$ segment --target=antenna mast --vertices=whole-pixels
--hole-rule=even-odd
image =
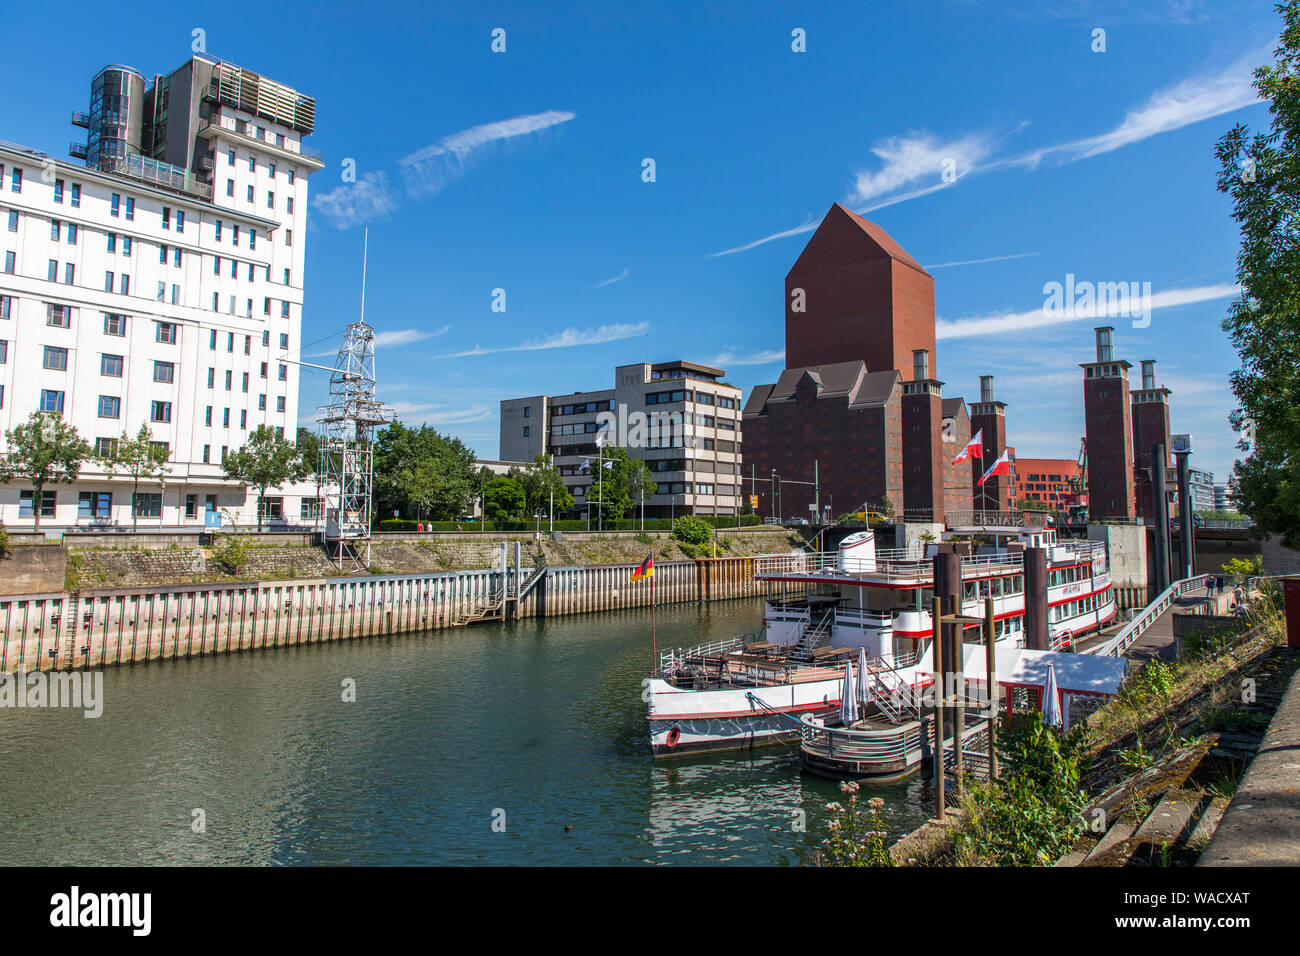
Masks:
[[[382,403],[377,400],[374,360],[374,330],[365,323],[364,311],[367,234],[363,240],[363,262],[360,319],[347,327],[330,378],[330,404],[319,407],[317,418],[323,427],[321,467],[329,497],[326,513],[325,541],[330,558],[341,572],[365,571],[370,565],[371,518],[373,507],[373,452],[375,428],[388,422]]]

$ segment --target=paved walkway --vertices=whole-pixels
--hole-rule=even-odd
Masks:
[[[1292,677],[1287,691],[1274,716],[1258,752],[1246,772],[1210,842],[1198,861],[1198,866],[1300,866],[1300,674],[1300,670]]]
[[[1205,588],[1180,596],[1141,636],[1128,650],[1125,656],[1134,662],[1134,669],[1141,667],[1147,660],[1156,657],[1166,660],[1173,660],[1177,655],[1173,635],[1172,614],[1177,613],[1187,613],[1190,608],[1204,602],[1208,596]],[[1118,633],[1127,622],[1108,628],[1100,634],[1080,642],[1080,647],[1085,648],[1105,642]]]

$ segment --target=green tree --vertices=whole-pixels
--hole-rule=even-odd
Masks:
[[[1300,81],[1300,2],[1293,0],[1278,7],[1284,23],[1274,63],[1256,68],[1253,86],[1270,108],[1270,130],[1250,135],[1246,125],[1238,124],[1218,142],[1215,153],[1220,163],[1217,188],[1231,197],[1234,218],[1241,227],[1241,245],[1237,260],[1237,280],[1243,291],[1230,305],[1223,325],[1240,356],[1241,367],[1229,377],[1239,407],[1228,418],[1241,437],[1237,448],[1250,454],[1235,464],[1230,483],[1233,497],[1241,511],[1253,517],[1259,532],[1281,534],[1289,547],[1300,547],[1300,299],[1294,277],[1300,273]]]
[[[31,414],[26,422],[5,431],[8,453],[0,459],[0,483],[24,482],[34,486],[33,505],[34,527],[39,528],[43,490],[47,484],[71,483],[77,479],[82,465],[91,456],[91,448],[74,427],[63,421],[59,413],[38,411]]]
[[[138,523],[140,494],[139,489],[141,483],[161,482],[170,469],[167,463],[170,455],[170,450],[165,444],[154,440],[148,425],[143,425],[134,438],[124,431],[120,438],[113,440],[104,452],[96,455],[96,459],[108,474],[122,474],[132,479],[131,513],[133,531]]]
[[[512,466],[507,475],[518,482],[525,494],[524,515],[549,514],[553,505],[554,513],[562,513],[573,507],[574,501],[562,477],[547,455],[538,455],[528,467],[522,469]]]
[[[591,483],[587,491],[587,500],[599,508],[606,519],[622,519],[640,500],[641,491],[648,498],[657,492],[657,485],[650,470],[644,461],[630,456],[624,447],[605,448],[598,457],[591,460]]]
[[[393,508],[409,514],[426,510],[435,521],[453,519],[464,512],[480,487],[473,452],[459,440],[441,435],[426,424],[415,430],[395,421],[379,434],[374,451],[374,491],[381,513]]]
[[[485,484],[483,492],[485,516],[490,520],[496,521],[507,520],[517,520],[523,516],[526,500],[524,490],[516,480],[507,476],[496,476]]]
[[[309,474],[298,447],[280,436],[273,428],[263,425],[254,430],[243,447],[228,455],[223,463],[223,469],[227,478],[256,489],[258,493],[257,515],[259,532],[263,529],[264,511],[262,504],[268,490],[276,489],[287,482],[300,480]]]

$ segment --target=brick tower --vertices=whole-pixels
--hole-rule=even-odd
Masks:
[[[1127,374],[1131,364],[1113,357],[1113,327],[1095,328],[1096,346],[1096,362],[1080,364],[1085,371],[1084,386],[1085,427],[1087,442],[1089,515],[1093,518],[1132,519],[1136,518],[1133,460],[1134,448],[1133,427]]]
[[[1165,460],[1158,465],[1168,470],[1171,466],[1169,402],[1170,389],[1156,386],[1155,360],[1145,360],[1141,362],[1142,388],[1131,392],[1135,503],[1136,514],[1148,522],[1155,517],[1152,482],[1154,477],[1150,472],[1152,465],[1152,445],[1159,443],[1165,447]]]
[[[976,487],[980,478],[1007,448],[1005,403],[995,400],[993,393],[993,375],[980,376],[980,401],[970,405],[970,430],[972,436],[982,431],[982,457],[972,459],[972,481],[974,504],[977,510],[1001,510],[1008,506],[1008,500],[1013,483],[1011,476],[996,476],[990,479],[981,487]]]

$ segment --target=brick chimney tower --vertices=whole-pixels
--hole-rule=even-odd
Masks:
[[[1166,449],[1164,462],[1158,464],[1167,470],[1173,466],[1170,460],[1170,423],[1168,398],[1170,390],[1156,385],[1155,360],[1143,360],[1141,364],[1142,380],[1141,389],[1131,391],[1131,407],[1136,515],[1149,522],[1156,516],[1153,498],[1152,446],[1159,443]]]
[[[1133,419],[1130,410],[1128,371],[1132,364],[1113,358],[1113,326],[1095,328],[1096,362],[1080,364],[1084,371],[1084,403],[1088,461],[1088,493],[1090,517],[1100,518],[1135,519]]]
[[[990,479],[980,488],[977,483],[1007,447],[1005,403],[995,400],[993,393],[993,375],[980,376],[980,401],[970,405],[970,427],[972,437],[982,431],[982,458],[972,460],[972,481],[974,504],[977,510],[1002,510],[1008,507],[1008,499],[1013,483],[1010,476],[996,476]]]
[[[943,522],[945,513],[944,465],[948,444],[943,441],[942,383],[932,377],[931,352],[926,349],[915,349],[912,358],[912,379],[903,383],[902,407],[903,497],[903,515],[910,520]]]

